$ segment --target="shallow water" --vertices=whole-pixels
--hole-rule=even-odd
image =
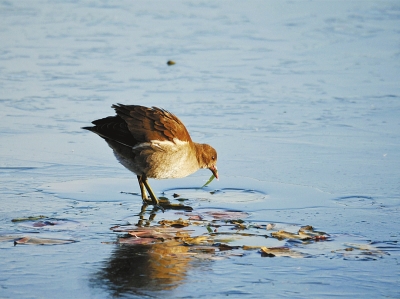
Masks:
[[[399,263],[400,145],[400,83],[399,34],[400,6],[396,1],[342,2],[304,2],[282,1],[222,2],[202,1],[150,2],[0,1],[0,135],[0,253],[0,298],[7,298],[108,298],[112,297],[135,298],[245,297],[300,298],[350,297],[354,298],[399,297],[400,273]],[[177,114],[187,126],[194,140],[211,144],[218,150],[221,179],[200,190],[210,175],[205,169],[185,179],[150,182],[156,192],[174,202],[186,205],[210,221],[212,213],[230,211],[239,212],[252,235],[229,234],[230,240],[221,233],[232,229],[222,225],[220,240],[240,248],[208,254],[204,248],[195,254],[186,246],[116,244],[122,237],[110,227],[137,224],[142,203],[135,177],[118,164],[107,145],[95,135],[80,129],[95,119],[113,114],[110,105],[117,102],[163,107]],[[275,230],[294,232],[307,224],[330,235],[328,240],[306,242],[278,240],[264,227],[275,223]],[[303,258],[263,257],[258,250],[243,250],[243,246],[283,246],[304,254]],[[149,226],[156,226],[159,220],[190,217],[185,211],[172,210],[152,216],[149,209],[145,214]],[[41,240],[72,240],[76,242],[56,245],[34,245]],[[208,235],[206,226],[190,227],[196,235]],[[20,218],[41,215],[47,217],[40,220],[11,221]],[[187,200],[180,202],[172,198],[175,192]],[[167,67],[167,60],[174,60],[177,64]]]

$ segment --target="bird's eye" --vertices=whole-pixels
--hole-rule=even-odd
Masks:
[[[215,160],[215,158],[216,157],[212,156],[212,160]]]

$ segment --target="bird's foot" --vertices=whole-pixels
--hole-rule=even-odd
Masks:
[[[164,214],[165,210],[160,204],[154,204],[153,207],[154,205],[154,209],[155,211],[160,210],[161,210]]]
[[[159,201],[154,202],[154,201],[147,199],[141,199],[143,200],[142,211],[143,213],[143,206],[145,210],[146,209],[148,205],[153,205],[153,209],[156,213],[157,210],[161,210],[164,214],[165,210],[165,208],[164,208]]]

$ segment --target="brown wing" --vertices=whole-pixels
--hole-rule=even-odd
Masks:
[[[105,118],[96,120],[91,123],[96,126],[90,127],[83,127],[83,129],[89,130],[97,134],[103,138],[107,140],[111,140],[127,146],[132,147],[137,144],[137,141],[135,140],[130,132],[126,123],[121,117],[117,116],[111,116]]]
[[[173,114],[165,110],[155,107],[150,108],[136,105],[126,105],[118,104],[111,106],[115,109],[117,116],[124,120],[131,135],[137,143],[146,142],[153,140],[158,140],[162,141],[166,140],[171,141],[176,138],[182,141],[192,142],[190,136],[184,124]]]

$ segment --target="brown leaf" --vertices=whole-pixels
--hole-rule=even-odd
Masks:
[[[301,235],[288,232],[281,230],[280,231],[271,233],[271,236],[280,240],[287,239],[294,239],[307,240],[311,239],[311,237],[307,235]]]
[[[285,247],[272,247],[270,248],[266,247],[261,247],[260,251],[262,256],[265,257],[279,257],[277,256],[284,257],[299,258],[303,258],[305,255],[302,253],[294,251],[289,248]]]
[[[188,220],[184,220],[181,218],[180,218],[176,220],[162,220],[158,222],[161,225],[165,226],[169,226],[177,228],[186,227],[190,225],[190,222]]]
[[[128,234],[135,237],[146,238],[151,238],[158,239],[167,240],[175,238],[178,233],[179,233],[179,229],[166,227],[151,227],[149,228],[140,228],[133,230],[128,231]]]
[[[188,220],[192,220],[199,221],[203,220],[203,217],[200,215],[191,215],[188,219]]]
[[[25,236],[26,237],[19,238],[14,240],[14,245],[20,244],[31,245],[56,245],[67,244],[77,242],[74,240],[59,239],[43,238],[39,238],[35,237]]]
[[[249,216],[248,213],[244,212],[236,211],[211,211],[205,213],[211,216],[215,219],[220,220],[232,220],[237,219],[246,218]]]
[[[327,237],[329,235],[324,232],[320,231],[315,231],[313,227],[309,225],[308,225],[300,228],[298,232],[299,235],[306,235],[310,237],[323,236]]]
[[[261,249],[262,246],[251,246],[246,245],[242,246],[242,249],[245,250],[250,250]]]

